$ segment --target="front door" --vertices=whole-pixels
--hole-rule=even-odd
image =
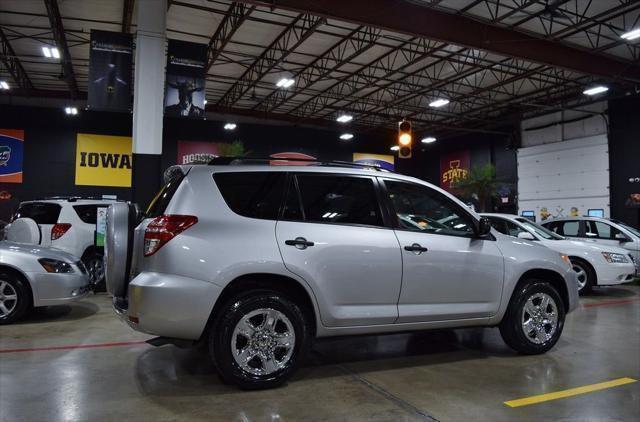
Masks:
[[[320,308],[320,313],[323,324],[330,327],[387,324],[393,323],[398,316],[397,302],[400,291],[402,267],[398,242],[391,228],[385,227],[375,187],[375,178],[344,175],[327,175],[315,173],[302,173],[292,178],[282,217],[276,224],[276,237],[286,268],[306,281],[313,290]]]
[[[385,179],[384,184],[398,222],[396,232],[401,248],[403,266],[402,289],[398,305],[399,317],[398,322],[421,322],[490,317],[497,312],[502,294],[504,271],[503,257],[494,240],[476,238],[474,230],[473,216],[444,194],[423,185]]]

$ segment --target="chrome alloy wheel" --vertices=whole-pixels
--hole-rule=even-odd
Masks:
[[[15,308],[17,306],[18,300],[17,292],[11,284],[5,281],[0,280],[0,317],[5,317],[9,315]]]
[[[92,284],[95,284],[99,282],[104,279],[105,272],[104,269],[104,260],[100,257],[96,256],[87,261],[86,265],[89,276]]]
[[[536,344],[542,344],[550,340],[556,332],[558,324],[558,310],[557,305],[552,297],[545,293],[536,293],[530,297],[525,304],[522,314],[522,328],[527,339]]]
[[[576,263],[572,263],[572,266],[573,270],[576,274],[576,275],[578,282],[579,290],[581,290],[586,286],[587,282],[587,278],[588,276],[586,270],[580,265]]]
[[[282,312],[272,309],[262,308],[250,312],[242,317],[235,326],[231,340],[231,352],[236,363],[245,371],[254,375],[269,375],[284,368],[292,356],[295,345],[295,333],[292,323]]]

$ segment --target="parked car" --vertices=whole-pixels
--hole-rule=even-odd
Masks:
[[[636,269],[636,275],[640,276],[640,230],[625,223],[614,219],[595,217],[565,217],[545,221],[542,225],[555,233],[568,238],[581,240],[586,242],[595,243],[604,246],[611,246],[624,248],[629,252],[635,261]]]
[[[88,274],[84,264],[69,254],[52,248],[15,243],[7,241],[0,241],[0,325],[12,323],[24,317],[32,308],[65,304],[85,297],[90,291]]]
[[[594,244],[565,238],[526,218],[507,214],[492,214],[486,213],[481,215],[489,219],[493,228],[504,234],[523,239],[539,242],[545,246],[569,256],[578,280],[580,294],[586,294],[596,285],[615,285],[633,280],[636,270],[633,257],[627,250],[616,246]]]
[[[565,315],[578,305],[577,281],[568,257],[537,244],[502,235],[452,195],[419,179],[371,169],[328,166],[236,165],[175,166],[168,173],[167,181],[138,222],[134,208],[117,202],[108,209],[105,257],[108,290],[113,294],[115,311],[131,328],[166,338],[205,342],[222,379],[248,389],[272,387],[283,383],[300,364],[314,337],[386,333],[414,330],[476,326],[498,326],[507,345],[524,354],[544,353],[553,347],[563,330]],[[459,218],[460,222],[452,226],[433,222],[448,221]]]
[[[42,233],[40,245],[54,247],[81,258],[88,270],[93,284],[98,287],[104,283],[103,247],[96,245],[96,235],[97,209],[103,207],[105,208],[116,201],[103,199],[85,199],[74,197],[68,198],[56,198],[22,202],[12,220],[20,218],[30,218],[36,221],[40,228]]]

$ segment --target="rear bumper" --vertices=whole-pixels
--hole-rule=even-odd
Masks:
[[[114,310],[125,323],[135,330],[158,336],[189,340],[195,340],[199,339],[206,325],[214,305],[222,290],[219,286],[209,282],[196,279],[167,274],[151,272],[143,272],[136,276],[128,286],[128,297],[126,301],[114,297]]]
[[[26,274],[30,282],[34,296],[34,301],[33,305],[36,307],[60,305],[86,297],[91,291],[89,283],[89,278],[84,274],[77,273],[63,274],[40,272],[30,272]]]
[[[636,270],[635,266],[632,262],[627,264],[609,264],[601,266],[597,271],[597,285],[615,285],[631,281],[635,278]]]

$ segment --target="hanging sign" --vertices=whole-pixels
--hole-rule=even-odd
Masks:
[[[131,105],[133,40],[131,34],[95,30],[91,30],[88,91],[87,108],[95,110],[116,111],[131,111]]]
[[[205,83],[207,56],[207,45],[175,40],[169,40],[168,47],[166,74],[165,101],[165,114],[169,116],[176,116],[196,118],[204,118]]]

